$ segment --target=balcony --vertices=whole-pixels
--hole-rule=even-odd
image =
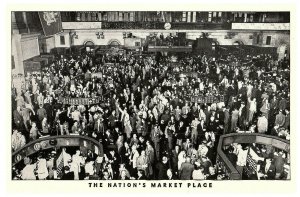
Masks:
[[[165,22],[154,21],[148,22],[137,22],[139,21],[131,22],[109,22],[105,21],[99,22],[85,21],[87,22],[62,22],[62,28],[66,30],[82,30],[87,29],[85,30],[92,29],[104,29],[111,30],[109,29],[123,30],[146,29],[161,30],[165,30],[164,26]],[[231,28],[231,23],[229,22],[193,22],[195,23],[189,22],[172,22],[171,25],[171,29],[169,30],[230,30]]]
[[[290,23],[232,23],[232,29],[235,30],[275,30],[280,31],[278,30],[285,31],[289,31],[290,29]]]
[[[165,28],[164,29],[165,22],[152,21],[150,22],[102,22],[102,29],[157,29],[164,30]],[[171,31],[172,29],[185,30],[209,29],[220,30],[227,30],[231,29],[231,23],[223,22],[224,23],[202,22],[197,22],[193,23],[189,22],[172,22],[171,25]]]
[[[277,137],[263,134],[253,133],[233,133],[231,134],[227,134],[220,137],[217,149],[217,161],[219,168],[221,168],[225,173],[229,179],[234,180],[241,180],[242,178],[241,176],[235,167],[235,164],[232,164],[229,160],[226,155],[223,151],[223,148],[233,143],[248,144],[254,143],[259,144],[266,145],[270,145],[275,148],[285,151],[289,154],[290,150],[290,142],[284,139]]]

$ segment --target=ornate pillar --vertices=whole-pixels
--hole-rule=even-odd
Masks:
[[[11,22],[12,34],[19,34],[19,30],[17,24],[15,16],[15,12],[11,12]]]

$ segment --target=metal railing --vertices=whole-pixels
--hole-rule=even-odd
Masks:
[[[35,153],[41,150],[45,150],[47,149],[60,147],[77,146],[88,149],[98,152],[99,156],[103,154],[103,147],[101,143],[94,139],[86,136],[76,135],[60,135],[56,136],[48,136],[37,139],[28,143],[24,146],[20,148],[12,153],[12,164],[14,165],[19,162],[26,157]]]

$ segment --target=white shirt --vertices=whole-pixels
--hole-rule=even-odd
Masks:
[[[38,178],[40,179],[44,179],[49,175],[47,165],[46,159],[39,159],[39,161],[37,163],[37,168]]]
[[[79,123],[81,115],[81,114],[78,110],[74,110],[76,111],[72,112],[72,119],[78,121]]]
[[[256,101],[250,101],[250,105],[249,110],[252,111],[256,111]]]
[[[65,152],[63,152],[63,156],[64,166],[68,166],[70,164],[67,162],[71,160],[71,155]]]
[[[24,180],[36,180],[36,175],[35,177],[34,171],[36,167],[36,165],[34,164],[29,164],[31,165],[26,165],[21,172],[21,178]]]
[[[195,180],[204,180],[205,178],[205,177],[201,170],[194,170],[192,174],[192,179]]]
[[[265,170],[265,173],[267,173],[270,167],[271,163],[267,163],[264,170]]]
[[[90,175],[94,175],[94,171],[93,162],[88,162],[85,166],[85,172],[89,174]]]
[[[237,158],[237,165],[240,166],[245,166],[246,164],[247,157],[248,151],[248,150],[239,149],[238,151]]]

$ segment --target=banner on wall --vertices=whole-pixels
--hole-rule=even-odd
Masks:
[[[62,24],[60,12],[50,11],[47,11],[43,12],[39,12],[39,16],[41,23],[45,36],[48,36],[53,35],[57,33],[62,32]]]

